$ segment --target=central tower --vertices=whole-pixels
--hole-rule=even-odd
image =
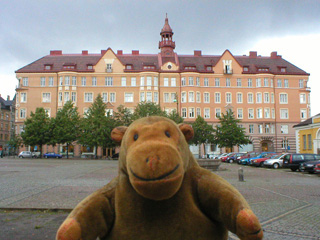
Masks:
[[[161,37],[161,41],[159,43],[159,49],[161,49],[161,56],[164,57],[173,57],[174,55],[175,43],[176,42],[172,41],[173,32],[168,22],[168,18],[166,13],[165,23],[160,33]]]

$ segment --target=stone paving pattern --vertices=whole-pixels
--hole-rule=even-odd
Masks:
[[[117,175],[117,161],[97,160],[52,160],[30,159],[0,159],[0,240],[39,239],[53,239],[57,229],[72,208],[80,201],[88,195],[108,182]],[[240,166],[236,164],[227,164],[223,163],[216,173],[224,178],[237,188],[245,197],[261,222],[265,233],[265,239],[275,240],[280,239],[286,240],[311,239],[320,239],[320,174],[294,173],[286,169],[265,169],[243,166],[245,182],[239,182],[237,172]],[[229,239],[239,239],[231,233]],[[43,209],[51,209],[50,212]]]

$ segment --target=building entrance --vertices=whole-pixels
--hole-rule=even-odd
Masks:
[[[261,151],[264,152],[272,152],[274,151],[273,142],[269,140],[265,140],[261,142]]]

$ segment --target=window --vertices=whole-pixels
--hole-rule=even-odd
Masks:
[[[105,85],[108,86],[113,86],[113,77],[105,77]]]
[[[176,86],[176,78],[171,78],[171,86]]]
[[[194,85],[194,81],[193,77],[189,77],[189,86],[193,86]]]
[[[146,95],[146,101],[148,102],[152,102],[152,92],[147,92]]]
[[[271,133],[275,133],[275,125],[273,124],[271,124]]]
[[[22,108],[20,110],[20,118],[22,119],[26,118],[26,109]]]
[[[106,109],[105,115],[107,116],[110,115],[108,116],[113,116],[113,109]]]
[[[280,104],[287,104],[288,102],[288,97],[286,93],[280,93],[279,97],[280,95]]]
[[[243,103],[243,94],[241,93],[237,93],[237,103]]]
[[[289,87],[289,83],[288,79],[284,79],[284,87],[287,88]]]
[[[255,125],[251,124],[249,126],[249,133],[254,133],[254,126]]]
[[[305,109],[301,109],[300,112],[301,119],[306,119],[307,117],[307,110]]]
[[[123,101],[128,102],[133,102],[133,93],[125,93],[125,100]]]
[[[70,100],[70,93],[68,92],[64,92],[64,102],[66,102]]]
[[[304,81],[305,80],[301,79],[299,81],[299,88],[303,88],[304,86]]]
[[[26,103],[27,101],[27,93],[22,93],[20,94],[21,98],[20,96],[20,102],[22,103]]]
[[[282,81],[283,80],[279,79],[277,81],[277,87],[281,88],[282,86]]]
[[[248,118],[250,119],[254,119],[254,109],[250,108],[248,110]]]
[[[171,93],[170,96],[171,94],[170,98],[170,102],[171,102],[175,103],[176,101],[176,93]]]
[[[51,94],[49,93],[42,93],[42,102],[51,102]]]
[[[248,93],[248,97],[247,102],[250,103],[254,103],[253,94],[254,93]]]
[[[262,93],[257,93],[256,103],[262,103]]]
[[[241,87],[242,85],[241,79],[239,78],[237,78],[237,87]]]
[[[198,76],[196,79],[196,85],[199,86],[200,86],[200,78]]]
[[[187,113],[186,108],[182,108],[182,117],[185,118],[187,117]]]
[[[261,80],[262,79],[258,78],[256,80],[256,87],[261,87]]]
[[[58,95],[58,101],[60,102],[64,101],[63,100],[62,92],[59,92]]]
[[[196,94],[196,102],[199,103],[201,102],[201,94],[202,93],[198,92]]]
[[[145,92],[140,92],[140,102],[144,102],[145,100]]]
[[[257,111],[257,118],[259,119],[263,118],[263,116],[262,113],[263,115],[262,108],[258,108]]]
[[[77,79],[74,75],[72,78],[72,86],[76,86],[77,84]]]
[[[194,102],[194,92],[189,92],[189,102]]]
[[[308,134],[308,148],[309,150],[312,149],[312,135],[310,134]]]
[[[230,87],[231,86],[231,82],[230,78],[226,78],[226,87]]]
[[[63,86],[63,78],[64,77],[60,76],[59,81],[59,86]]]
[[[131,86],[136,86],[136,77],[131,77]]]
[[[216,108],[215,111],[215,117],[217,118],[221,117],[221,109],[220,108]]]
[[[106,72],[112,72],[112,64],[108,63],[106,65]]]
[[[243,119],[243,110],[244,109],[240,108],[238,109],[237,110],[237,118],[239,119]]]
[[[68,86],[70,85],[70,77],[69,76],[65,76],[65,85]]]
[[[157,103],[158,103],[158,92],[154,92],[154,102]]]
[[[154,86],[156,86],[157,88],[158,84],[158,77],[154,77]]]
[[[252,87],[253,83],[252,85],[252,79],[250,77],[248,80],[248,87]]]
[[[215,95],[215,103],[221,103],[221,96],[219,92],[216,92]]]
[[[186,92],[182,92],[181,95],[181,101],[182,103],[186,103]]]
[[[28,77],[24,77],[22,78],[23,82],[23,86],[28,86]]]
[[[206,119],[210,118],[210,109],[209,108],[205,108],[204,111],[204,118]]]
[[[288,134],[288,125],[281,125],[281,129],[279,130],[281,130],[281,134]]]
[[[49,86],[53,86],[54,84],[54,78],[53,77],[49,77],[48,87]]]
[[[304,94],[300,94],[300,102],[301,104],[305,104],[306,102],[306,94],[302,93]]]
[[[104,103],[107,103],[108,101],[108,93],[102,93],[102,99]]]
[[[76,102],[76,92],[72,92],[71,95],[71,100],[72,102]]]
[[[307,144],[306,135],[303,135],[303,149],[305,150],[307,148]]]
[[[164,102],[168,103],[169,101],[169,93],[164,93]]]
[[[44,87],[46,83],[44,82],[46,82],[46,78],[45,77],[41,77],[40,80],[40,84],[43,88]]]
[[[264,93],[264,103],[269,103],[270,101],[269,97],[269,93]]]
[[[210,103],[210,94],[206,92],[204,94],[204,103]]]
[[[196,117],[201,116],[201,108],[197,108],[196,111]]]
[[[231,93],[226,93],[226,103],[232,103],[232,97]]]
[[[132,70],[133,66],[129,64],[127,64],[126,67],[127,70]]]
[[[232,74],[232,60],[223,60],[224,68],[224,74]]]
[[[261,134],[263,133],[263,125],[262,124],[258,124],[258,133]]]
[[[144,77],[141,77],[140,80],[140,86],[144,86]]]
[[[189,118],[194,118],[195,116],[194,108],[189,108]]]
[[[93,93],[85,93],[85,97],[84,102],[93,102]]]
[[[288,109],[280,109],[280,119],[288,119],[289,117]]]
[[[220,86],[220,79],[219,78],[215,78],[215,86],[218,87]]]
[[[152,86],[152,78],[153,77],[149,76],[147,78],[147,86],[150,86],[148,87]]]
[[[92,86],[96,86],[97,84],[97,78],[96,77],[92,77]]]
[[[86,77],[81,77],[81,84],[82,86],[86,86]]]
[[[122,77],[121,80],[121,86],[126,86],[126,77]]]
[[[181,79],[181,86],[185,86],[186,84],[186,79],[187,78],[183,77]]]
[[[265,133],[268,133],[266,134],[270,133],[270,124],[265,124]]]
[[[270,79],[270,87],[273,87],[273,79]]]
[[[248,72],[249,71],[249,67],[245,66],[244,68],[243,66],[243,71]]]
[[[269,78],[264,78],[264,87],[268,87],[269,86],[268,79]]]
[[[270,118],[270,108],[265,108],[264,110],[264,114],[265,118]]]
[[[204,78],[204,86],[209,86],[209,79],[208,78]]]
[[[274,103],[274,93],[271,93],[271,103]]]

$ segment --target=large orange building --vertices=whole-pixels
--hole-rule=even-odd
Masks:
[[[201,51],[195,50],[193,55],[179,55],[174,50],[173,32],[166,17],[164,26],[161,31],[159,45],[160,52],[156,54],[141,54],[138,50],[134,50],[129,55],[120,50],[116,52],[109,48],[97,54],[91,54],[83,50],[81,54],[65,54],[58,50],[50,51],[50,55],[45,56],[16,71],[16,75],[19,82],[17,89],[16,122],[19,130],[23,129],[23,123],[27,116],[38,107],[44,107],[50,116],[54,117],[57,111],[67,100],[72,100],[83,115],[100,92],[108,107],[108,111],[113,112],[121,104],[133,110],[139,102],[148,101],[160,104],[161,108],[169,112],[176,108],[187,122],[193,122],[199,114],[208,122],[214,125],[218,123],[218,116],[227,109],[232,109],[253,142],[252,146],[245,146],[243,150],[270,151],[276,151],[280,152],[286,149],[295,153],[295,135],[292,126],[310,117],[310,90],[307,86],[309,74],[290,63],[273,51],[270,56],[260,56],[255,52],[250,52],[249,55],[235,56],[227,49],[220,55],[204,55]],[[80,149],[75,151],[75,155],[82,154]]]

